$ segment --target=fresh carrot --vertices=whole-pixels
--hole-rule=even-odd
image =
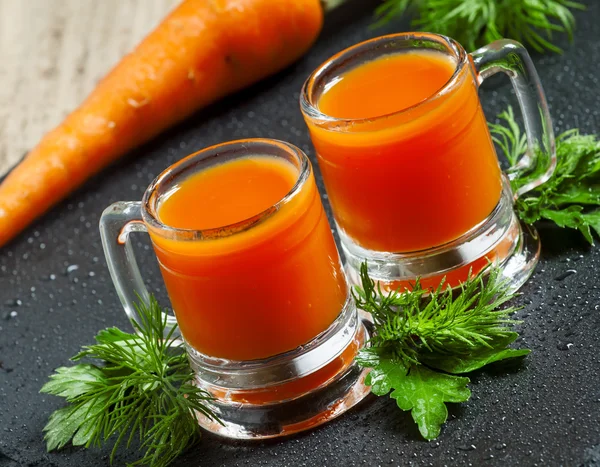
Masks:
[[[315,41],[323,22],[323,11],[319,0],[185,0],[102,80],[88,98],[55,129],[44,136],[42,140],[0,185],[0,248],[49,208],[64,198],[91,176],[133,148],[145,142],[204,106],[280,70],[300,57]]]

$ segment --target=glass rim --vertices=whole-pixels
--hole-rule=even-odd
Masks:
[[[299,193],[308,179],[311,172],[311,164],[305,153],[299,148],[284,141],[267,138],[248,138],[220,143],[204,148],[185,157],[171,165],[160,173],[145,190],[142,200],[142,220],[147,226],[163,237],[171,238],[179,240],[205,240],[229,237],[247,230],[263,222],[279,211],[282,206],[286,204]],[[293,186],[283,197],[266,209],[252,216],[234,223],[205,229],[188,229],[172,227],[162,222],[159,218],[157,210],[157,203],[160,196],[156,195],[161,186],[168,182],[175,180],[196,163],[208,159],[218,157],[224,152],[238,148],[246,149],[247,154],[238,157],[255,155],[276,157],[275,153],[269,153],[251,150],[261,145],[279,149],[297,158],[299,165],[298,175]]]
[[[304,82],[300,95],[300,107],[303,114],[314,123],[324,125],[335,124],[334,130],[346,126],[364,123],[370,123],[411,112],[432,101],[447,94],[453,90],[462,72],[469,61],[469,55],[461,44],[447,36],[435,33],[421,32],[404,32],[384,35],[355,44],[337,53],[318,66]],[[365,47],[372,47],[383,41],[393,39],[410,40],[427,39],[445,43],[455,52],[454,56],[457,60],[456,66],[452,75],[444,85],[433,94],[411,106],[400,109],[386,114],[363,118],[339,118],[328,115],[320,111],[316,102],[311,99],[311,92],[315,87],[320,76],[338,63],[341,59],[351,60],[355,54]]]

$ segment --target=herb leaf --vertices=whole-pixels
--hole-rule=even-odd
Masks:
[[[417,423],[421,435],[429,441],[439,437],[442,425],[447,421],[448,413],[445,403],[450,402],[458,403],[467,401],[470,397],[471,393],[467,386],[470,380],[466,378],[433,371],[423,366],[413,364],[405,378],[392,381],[394,389],[390,396],[396,400],[398,406],[405,411],[410,410],[413,420]]]
[[[51,416],[44,430],[46,433],[47,451],[63,448],[70,440],[75,445],[84,445],[90,441],[89,425],[86,420],[90,414],[96,412],[100,404],[98,401],[88,400],[86,403],[68,406],[54,412]]]
[[[581,135],[578,130],[572,129],[561,134],[556,139],[557,166],[553,174],[547,182],[519,198],[516,203],[517,214],[525,222],[531,224],[541,219],[547,219],[560,226],[579,230],[590,244],[594,243],[592,231],[600,235],[600,141],[596,135]],[[513,165],[525,152],[524,137],[514,117],[513,110],[509,107],[507,111],[499,114],[502,124],[491,123],[490,129],[495,141]],[[518,177],[512,181],[513,187],[519,187],[520,181]]]
[[[390,395],[402,410],[410,411],[423,437],[428,440],[435,439],[447,418],[446,402],[463,402],[469,399],[468,378],[456,375],[467,373],[498,361],[527,355],[529,351],[506,348],[519,336],[509,327],[519,322],[509,317],[518,308],[502,306],[515,295],[509,292],[507,282],[502,279],[500,269],[490,265],[475,276],[471,276],[457,291],[445,287],[443,283],[435,290],[424,290],[417,279],[412,291],[384,293],[368,275],[368,268],[364,264],[361,268],[361,286],[353,291],[358,306],[372,315],[374,323],[374,332],[368,347],[360,351],[357,360],[360,366],[371,369],[365,381],[375,395]]]
[[[571,41],[575,27],[575,18],[570,10],[586,8],[583,4],[570,0],[386,0],[376,11],[376,27],[385,24],[414,7],[417,13],[411,25],[422,30],[444,34],[456,39],[469,50],[504,37],[508,37],[520,41],[541,52],[547,50],[558,53],[562,50],[552,42],[555,33],[564,33]]]
[[[463,374],[478,370],[489,364],[508,359],[523,357],[531,352],[527,349],[510,349],[505,347],[512,343],[519,335],[515,332],[511,332],[506,336],[499,338],[495,338],[491,344],[491,348],[483,348],[463,354],[456,354],[442,355],[433,353],[429,354],[425,353],[421,354],[421,361],[428,366],[448,373],[457,374]]]
[[[101,370],[94,365],[88,364],[80,364],[72,367],[60,367],[55,370],[55,374],[50,376],[50,381],[43,386],[42,391],[43,392],[63,397],[68,401],[73,400],[91,390],[94,384],[103,381],[103,374]]]
[[[365,379],[365,384],[371,387],[371,391],[378,396],[382,396],[387,394],[395,387],[392,381],[397,381],[407,376],[409,368],[400,361],[394,359],[383,347],[368,347],[361,350],[356,360],[361,366],[371,368]]]
[[[134,465],[166,466],[200,437],[200,430],[196,418],[198,412],[217,421],[216,416],[204,404],[211,396],[192,384],[193,374],[183,349],[174,345],[173,331],[163,339],[166,321],[156,300],[152,297],[149,304],[137,307],[142,324],[135,324],[138,334],[126,333],[114,327],[99,332],[94,345],[85,347],[72,360],[90,358],[102,361],[101,365],[82,363],[69,367],[59,367],[40,391],[62,397],[70,404],[53,413],[44,429],[48,451],[61,448],[70,442],[76,446],[98,446],[114,435],[116,439],[111,456],[111,463],[118,446],[123,442],[128,446],[137,437],[145,454]]]
[[[379,396],[385,395],[392,391],[390,397],[395,399],[399,408],[405,411],[411,411],[412,418],[416,422],[423,437],[428,440],[435,439],[439,434],[442,426],[447,419],[448,413],[445,402],[463,402],[469,400],[470,392],[467,386],[469,379],[433,371],[421,365],[411,365],[407,367],[381,348],[373,347],[362,350],[358,361],[361,365],[372,368],[364,382],[370,386],[373,393]]]

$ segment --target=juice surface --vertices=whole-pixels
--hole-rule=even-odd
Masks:
[[[325,114],[339,118],[363,119],[387,115],[412,106],[430,97],[440,90],[451,77],[456,67],[453,61],[439,54],[425,53],[406,53],[383,57],[358,67],[345,74],[319,98],[318,107]]]
[[[252,158],[242,158],[232,162],[215,166],[210,169],[197,173],[180,185],[177,190],[161,201],[159,208],[159,218],[164,224],[181,229],[201,230],[222,227],[242,221],[260,213],[278,202],[292,189],[297,178],[297,172],[290,162],[280,159],[256,156]]]
[[[189,241],[168,239],[151,230],[151,236],[167,288],[182,334],[189,345],[205,355],[234,360],[249,360],[269,357],[295,348],[309,341],[330,326],[341,310],[347,297],[346,281],[341,271],[337,250],[311,173],[301,189],[270,216],[246,229],[218,238]],[[254,156],[226,162],[204,170],[183,181],[178,189],[159,201],[158,218],[165,224],[174,227],[192,229],[213,229],[242,221],[258,214],[277,203],[291,190],[298,178],[298,169],[289,162],[270,156]]]
[[[343,232],[359,245],[367,249],[384,252],[410,252],[442,245],[457,238],[485,219],[499,202],[501,191],[501,173],[477,93],[477,86],[469,66],[465,66],[453,79],[453,85],[443,92],[438,93],[455,74],[456,62],[440,53],[429,51],[414,51],[388,55],[358,66],[343,75],[320,95],[317,105],[321,112],[337,118],[370,119],[380,116],[385,117],[350,125],[340,130],[323,128],[307,121],[336,220]]]

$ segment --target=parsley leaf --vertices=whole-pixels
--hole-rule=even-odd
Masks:
[[[475,351],[468,352],[464,354],[449,354],[423,353],[421,356],[421,361],[428,366],[448,373],[457,374],[465,374],[480,369],[489,364],[509,359],[523,357],[531,352],[527,349],[511,349],[506,347],[519,337],[517,332],[510,332],[505,336],[496,338],[490,343],[490,347],[480,348]]]
[[[411,411],[413,419],[418,426],[420,432],[425,439],[430,440],[435,439],[439,434],[442,426],[447,419],[448,413],[445,402],[463,402],[468,400],[470,396],[470,390],[466,387],[469,382],[468,378],[455,376],[430,370],[426,366],[412,364],[407,367],[395,359],[391,353],[386,353],[384,349],[376,347],[372,347],[363,350],[358,359],[360,365],[371,368],[364,383],[370,386],[373,393],[379,396],[387,395],[392,390],[390,397],[396,400],[398,407],[405,411]]]
[[[467,401],[470,397],[471,393],[467,386],[470,381],[468,378],[451,375],[430,370],[426,367],[413,364],[405,378],[394,381],[394,390],[390,396],[396,400],[398,406],[405,411],[410,410],[413,419],[418,426],[420,432],[425,439],[432,440],[439,436],[442,424],[446,422],[448,415],[448,411],[445,403],[450,402],[457,403]]]
[[[542,219],[547,219],[560,226],[579,230],[590,244],[594,244],[592,232],[600,235],[600,141],[596,135],[581,135],[578,130],[572,129],[561,134],[556,139],[557,166],[553,174],[547,182],[519,198],[516,203],[517,214],[525,222],[531,224]],[[494,140],[506,155],[512,165],[525,153],[526,147],[525,137],[515,119],[511,107],[499,115],[503,124],[491,123],[490,127]],[[521,185],[518,177],[511,182],[514,188]]]
[[[367,347],[362,350],[357,357],[357,361],[360,365],[371,369],[365,380],[365,384],[371,387],[371,391],[378,396],[382,396],[387,394],[395,387],[392,381],[397,381],[406,377],[410,365],[405,365],[403,362],[396,359],[382,347]]]

